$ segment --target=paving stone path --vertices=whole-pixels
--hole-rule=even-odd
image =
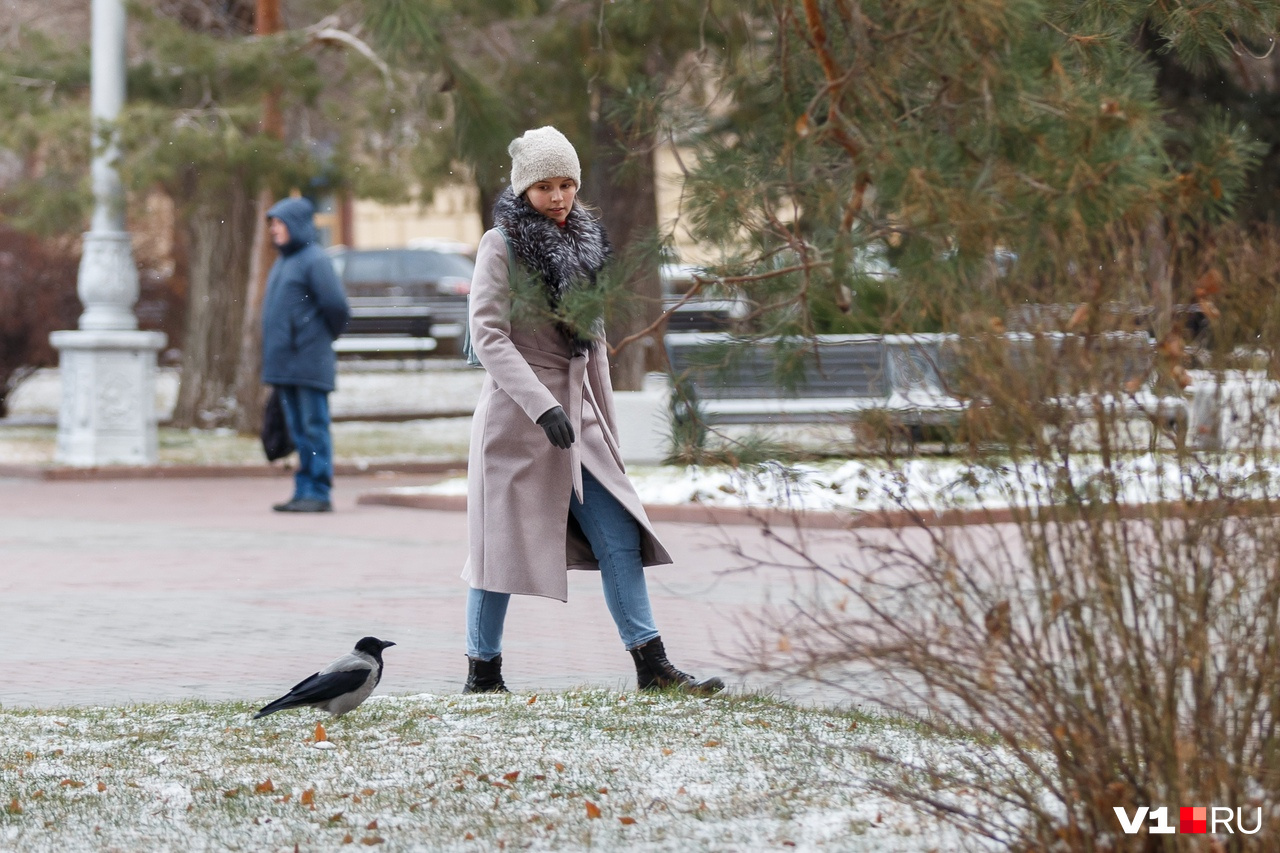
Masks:
[[[306,516],[272,513],[269,505],[288,496],[291,482],[285,476],[57,481],[0,477],[0,645],[5,661],[0,704],[7,707],[82,705],[198,698],[255,700],[270,698],[368,634],[394,640],[381,693],[458,692],[465,673],[463,614],[465,586],[458,576],[466,554],[464,514],[356,504],[358,495],[390,485],[421,485],[426,477],[339,477],[333,514]],[[679,563],[649,573],[655,612],[674,663],[696,674],[722,673],[736,688],[774,688],[758,675],[744,675],[735,663],[758,634],[750,620],[765,604],[785,602],[808,582],[785,575],[733,571],[742,563],[725,544],[732,539],[750,551],[767,547],[755,529],[664,522],[657,530]],[[606,612],[595,573],[573,572],[568,603],[522,597],[513,600],[506,631],[505,671],[511,688],[521,692],[594,685],[619,688],[634,686],[634,671]],[[848,701],[842,693],[793,684],[777,692],[802,701]],[[814,532],[812,546],[829,554],[850,546],[846,538]]]

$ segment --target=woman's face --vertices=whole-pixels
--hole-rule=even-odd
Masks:
[[[559,223],[564,223],[571,210],[576,196],[577,184],[571,177],[554,177],[536,182],[527,189],[525,194],[530,204],[535,210]]]

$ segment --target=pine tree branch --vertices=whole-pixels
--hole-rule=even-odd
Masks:
[[[862,152],[861,146],[852,139],[844,129],[839,110],[839,96],[846,91],[845,83],[849,74],[842,74],[838,64],[828,48],[828,37],[817,0],[802,0],[811,43],[815,49],[827,83],[826,89],[830,98],[828,109],[827,123],[828,131],[851,158],[859,158]]]
[[[378,69],[382,76],[386,88],[390,91],[393,87],[392,73],[389,67],[367,43],[353,34],[336,26],[338,19],[332,16],[322,20],[305,31],[311,43],[327,44],[336,43],[352,49],[363,56]]]
[[[759,274],[710,278],[695,276],[693,280],[693,286],[673,305],[663,310],[657,319],[648,326],[622,339],[615,345],[609,347],[609,356],[615,356],[625,348],[636,341],[653,335],[678,309],[687,304],[708,284],[739,284],[766,280],[797,272],[808,271],[816,267],[828,266],[826,264],[808,264],[788,267]]]

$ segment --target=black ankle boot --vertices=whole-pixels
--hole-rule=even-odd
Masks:
[[[468,674],[463,693],[509,693],[501,674],[502,657],[499,655],[491,660],[486,661],[468,656],[469,667]]]
[[[672,687],[676,687],[683,692],[700,695],[711,695],[723,689],[725,684],[719,677],[713,677],[698,682],[694,677],[675,668],[668,660],[662,640],[658,637],[635,649],[629,650],[636,666],[639,690],[658,690]]]

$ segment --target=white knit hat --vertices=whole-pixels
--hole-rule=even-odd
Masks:
[[[512,159],[511,180],[512,191],[517,197],[524,193],[533,183],[553,177],[570,177],[581,187],[581,169],[576,150],[566,137],[551,125],[527,131],[509,144],[508,152]]]

